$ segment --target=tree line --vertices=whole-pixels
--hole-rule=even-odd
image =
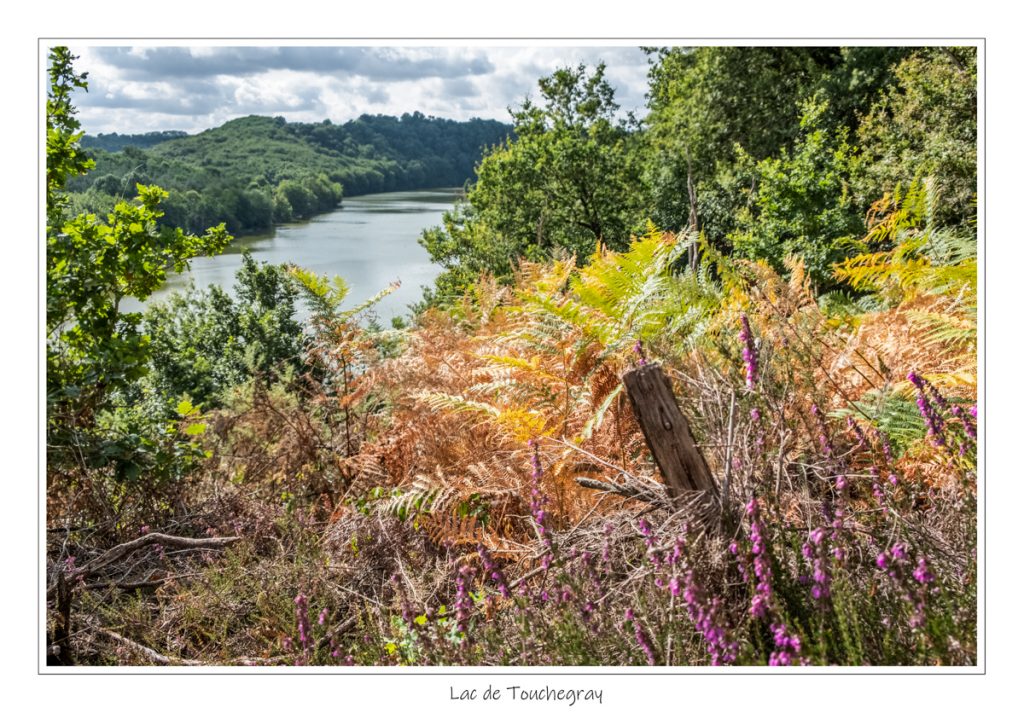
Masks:
[[[82,147],[95,163],[95,170],[69,180],[68,189],[76,212],[108,213],[119,200],[135,198],[137,185],[158,184],[168,192],[161,224],[198,232],[210,224],[224,223],[234,233],[265,230],[275,224],[302,219],[336,208],[344,195],[464,185],[487,146],[503,141],[510,127],[497,121],[476,119],[464,122],[429,117],[417,112],[397,117],[366,115],[340,125],[326,120],[317,124],[289,123],[282,118],[248,116],[193,136],[167,132],[133,135],[109,134],[82,138]]]
[[[897,197],[925,179],[936,195],[934,225],[973,231],[977,165],[977,55],[972,47],[681,47],[649,49],[648,113],[642,121],[621,117],[603,66],[563,68],[539,81],[539,97],[512,110],[514,135],[486,153],[466,201],[444,216],[444,225],[425,232],[420,241],[445,269],[430,300],[444,301],[459,295],[485,271],[509,283],[520,258],[536,260],[568,253],[585,262],[598,243],[619,251],[627,247],[631,235],[646,234],[648,220],[661,230],[699,232],[713,249],[738,257],[764,261],[781,270],[788,255],[800,256],[820,292],[838,287],[831,265],[864,250],[858,240],[870,226],[873,204],[885,196]]]

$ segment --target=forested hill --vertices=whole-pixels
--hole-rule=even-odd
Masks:
[[[397,117],[365,115],[345,123],[288,123],[281,117],[248,116],[196,135],[159,139],[169,131],[133,136],[104,135],[84,142],[97,162],[95,170],[71,183],[79,209],[100,213],[107,212],[118,198],[134,196],[135,184],[157,184],[171,193],[164,205],[166,223],[194,231],[223,221],[234,232],[265,229],[273,224],[301,218],[335,208],[343,195],[463,185],[471,177],[486,148],[504,141],[512,127],[497,121],[477,119],[462,122],[425,116],[418,112]]]

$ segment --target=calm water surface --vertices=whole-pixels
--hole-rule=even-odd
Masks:
[[[274,263],[293,263],[319,274],[344,277],[351,289],[345,305],[353,306],[375,294],[395,280],[401,280],[401,287],[378,304],[375,310],[387,323],[391,317],[408,314],[408,305],[421,299],[422,287],[431,285],[441,270],[431,262],[425,249],[417,243],[424,228],[440,225],[443,212],[452,207],[462,189],[437,189],[424,191],[384,193],[345,198],[341,209],[318,216],[307,222],[279,226],[272,232],[236,237],[221,256],[192,259],[190,272],[170,275],[164,287],[150,298],[150,302],[163,299],[170,293],[184,289],[191,279],[199,289],[216,284],[230,291],[234,283],[234,274],[240,266],[242,250],[249,249],[256,260]],[[132,312],[145,306],[135,300],[122,306]]]

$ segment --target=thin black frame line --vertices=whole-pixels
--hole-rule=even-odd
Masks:
[[[38,40],[185,40],[205,41],[210,40],[237,40],[326,41],[333,40],[402,41],[407,40],[424,41],[483,41],[506,40],[512,41],[529,40],[546,42],[567,40],[572,41],[658,41],[669,40],[673,41],[686,40],[709,41],[763,40],[780,41],[825,41],[842,40],[899,41],[903,40],[920,41],[946,40],[985,41],[987,37],[968,37],[962,36],[940,37],[810,37],[758,37],[754,36],[736,37],[616,37],[608,36],[574,37],[463,36],[398,37],[380,36],[326,37],[313,36],[291,37],[258,37],[254,36],[234,37],[225,37],[219,36],[199,37],[157,36],[150,37],[104,36],[57,37],[39,36]]]
[[[251,671],[195,671],[179,667],[157,671],[99,671],[37,667],[37,675],[100,676],[140,675],[145,676],[186,675],[199,676],[278,675],[389,676],[588,676],[601,675],[624,676],[748,676],[781,675],[808,676],[982,676],[987,675],[987,597],[987,566],[980,576],[985,586],[980,632],[984,633],[983,663],[980,670],[892,671],[821,672],[801,671],[786,674],[779,671],[732,671],[717,673],[706,671],[673,671],[545,672],[481,672],[383,671],[375,673],[354,670],[313,672],[298,671],[276,674],[261,670]],[[909,39],[921,41],[940,40],[967,40],[979,42],[983,67],[982,100],[987,124],[987,37],[917,38],[787,38],[765,37],[725,38],[435,38],[286,38],[216,37],[210,38],[178,37],[174,38],[110,37],[106,38],[72,37],[37,37],[37,81],[40,77],[42,44],[44,40],[126,39],[130,40],[175,39],[191,40],[228,39],[236,40],[375,39],[399,40],[404,39],[430,40],[459,39],[485,40],[498,39],[562,39],[577,40],[610,39],[614,40],[745,39],[789,40],[796,39],[827,40],[841,39],[892,40]],[[987,344],[987,275],[988,253],[986,244],[983,266],[986,278],[981,287],[985,308],[983,312],[984,338],[980,343],[984,348],[984,357],[981,364],[987,377],[988,353]],[[38,322],[40,305],[41,249],[37,251],[37,288],[36,292],[37,322],[37,350],[41,349],[41,326]],[[983,413],[984,457],[987,469],[987,378],[981,386],[984,403]],[[42,612],[37,590],[37,656],[41,655]],[[41,431],[37,435],[37,489],[42,484]],[[982,504],[985,521],[982,529],[987,555],[988,516],[987,488]],[[41,549],[41,501],[37,501],[37,554]],[[985,158],[984,179],[987,193],[987,130],[979,153]],[[41,101],[41,90],[37,82],[37,147],[41,138],[39,132]],[[981,208],[986,231],[980,237],[987,244],[987,195]],[[41,385],[41,352],[37,352],[37,393]],[[37,587],[42,583],[41,561],[37,559]],[[37,192],[37,234],[41,234],[39,224],[40,196]],[[37,424],[41,413],[41,402],[37,402]],[[37,175],[37,187],[42,177]]]

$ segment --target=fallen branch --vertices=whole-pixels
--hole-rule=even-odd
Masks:
[[[623,485],[582,477],[578,477],[575,482],[583,487],[608,492],[628,498],[639,500],[661,506],[665,504],[664,499],[658,496],[658,494],[652,491],[629,485]]]
[[[147,658],[156,663],[164,665],[179,665],[186,666],[203,665],[203,662],[189,659],[172,658],[114,632],[106,629],[99,629],[101,633],[129,649]]]
[[[134,551],[149,546],[156,545],[187,548],[222,547],[242,539],[237,537],[192,538],[169,535],[162,533],[149,533],[134,540],[117,545],[96,558],[86,565],[68,573],[68,577],[79,582],[98,573],[105,568],[123,558]],[[53,584],[47,590],[47,598],[51,597],[57,590],[58,584]]]
[[[107,629],[99,629],[98,631],[111,639],[154,662],[162,665],[179,666],[219,666],[224,665],[245,666],[268,665],[276,664],[294,658],[287,655],[268,658],[238,657],[224,662],[210,662],[199,660],[167,656],[139,643]]]
[[[102,555],[80,569],[77,574],[84,578],[92,575],[136,550],[147,546],[158,545],[185,548],[208,547],[222,547],[240,540],[240,537],[193,538],[174,536],[161,533],[149,533],[134,540],[115,546]]]

